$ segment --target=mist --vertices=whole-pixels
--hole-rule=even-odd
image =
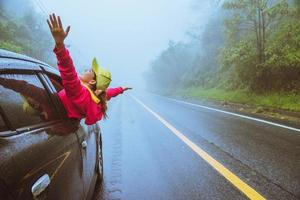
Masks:
[[[165,49],[168,47],[169,41],[186,41],[190,40],[190,36],[186,33],[191,29],[201,27],[206,21],[211,12],[213,4],[212,1],[207,0],[203,1],[160,0],[150,1],[126,0],[122,1],[112,0],[106,0],[98,1],[94,0],[84,1],[73,1],[69,0],[65,1],[53,0],[42,0],[40,1],[32,1],[36,11],[41,13],[44,18],[40,20],[46,20],[46,16],[44,11],[60,15],[65,26],[70,25],[71,31],[66,42],[70,49],[73,58],[79,71],[89,67],[93,57],[96,57],[102,66],[111,70],[113,78],[112,85],[128,85],[136,88],[143,88],[144,83],[142,74],[150,67],[150,63]]]

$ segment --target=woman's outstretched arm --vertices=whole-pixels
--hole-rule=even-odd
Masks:
[[[131,87],[119,87],[115,88],[108,88],[106,91],[106,96],[107,100],[110,100],[111,98],[123,93],[123,92],[127,90],[132,89]]]

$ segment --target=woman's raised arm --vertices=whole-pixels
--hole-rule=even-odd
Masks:
[[[82,90],[84,90],[84,87],[82,86],[74,66],[73,61],[70,55],[68,50],[65,48],[64,43],[65,38],[67,37],[70,30],[70,26],[69,25],[65,31],[63,27],[60,17],[56,17],[55,14],[52,14],[47,21],[48,24],[52,35],[55,42],[55,45],[54,52],[56,55],[58,63],[58,67],[63,83],[64,88],[66,92],[66,94],[69,98],[74,99],[78,98],[82,94]]]

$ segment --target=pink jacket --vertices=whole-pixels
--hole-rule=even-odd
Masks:
[[[58,94],[67,112],[68,117],[73,118],[79,119],[86,118],[85,123],[89,125],[93,124],[102,119],[103,115],[101,105],[96,103],[92,98],[90,93],[88,89],[84,86],[81,83],[76,72],[73,62],[68,50],[64,47],[60,49],[55,48],[54,51],[57,57],[58,63],[58,67],[62,80],[64,89],[59,92]],[[106,93],[107,101],[114,97],[120,94],[124,91],[122,87],[116,88],[107,88]]]

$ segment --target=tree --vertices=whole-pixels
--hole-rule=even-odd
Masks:
[[[236,27],[238,32],[242,33],[249,33],[255,35],[256,42],[257,60],[257,64],[262,64],[265,60],[265,54],[266,44],[269,28],[273,23],[280,19],[281,16],[287,14],[288,8],[288,1],[286,0],[275,1],[269,0],[232,0],[224,3],[223,6],[226,9],[235,11],[235,15],[225,23],[229,29],[233,27],[233,24],[229,24],[231,20]]]
[[[162,90],[163,87],[165,91],[169,91],[177,89],[182,86],[182,82],[185,74],[189,71],[195,58],[195,51],[192,45],[181,42],[177,43],[170,41],[167,49],[162,52],[151,64],[151,68],[147,74],[146,78],[149,86],[148,87],[150,90],[155,91]]]

